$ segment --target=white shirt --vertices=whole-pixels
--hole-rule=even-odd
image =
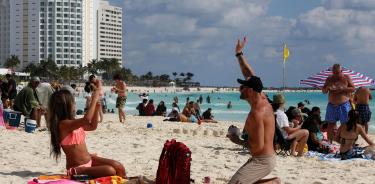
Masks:
[[[286,139],[288,136],[287,132],[282,128],[287,127],[289,127],[289,123],[288,118],[284,111],[283,111],[279,109],[274,113],[276,116],[276,121],[279,128],[284,138]]]
[[[40,83],[36,89],[36,91],[39,101],[43,107],[47,109],[49,101],[50,98],[53,92],[51,85],[48,83]]]

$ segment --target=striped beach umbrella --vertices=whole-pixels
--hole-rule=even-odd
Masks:
[[[328,76],[332,75],[332,67],[326,68],[328,69],[323,70],[316,74],[311,76],[304,80],[300,80],[300,84],[302,85],[306,85],[318,88],[322,88]],[[347,68],[343,67],[342,66],[343,74],[348,75],[350,76],[352,80],[355,87],[367,86],[371,86],[375,84],[374,79],[372,79],[358,72],[356,72]]]

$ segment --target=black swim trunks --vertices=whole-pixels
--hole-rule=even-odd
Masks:
[[[360,124],[364,125],[370,121],[371,117],[371,112],[369,106],[370,105],[361,104],[357,104],[356,106],[356,110],[358,110],[360,117]]]

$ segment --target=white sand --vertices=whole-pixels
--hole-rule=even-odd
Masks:
[[[249,155],[240,147],[233,144],[225,137],[228,125],[234,124],[242,128],[242,123],[221,122],[217,124],[205,124],[201,125],[171,122],[163,122],[161,117],[146,117],[128,116],[126,125],[118,123],[117,114],[106,114],[104,123],[100,124],[97,130],[88,133],[87,145],[90,152],[96,152],[101,156],[118,160],[125,165],[128,176],[143,175],[154,179],[157,170],[159,157],[165,140],[174,138],[185,143],[192,150],[191,176],[198,184],[206,176],[210,176],[213,183],[227,183],[236,170],[249,159]],[[23,131],[0,129],[0,183],[11,183],[18,184],[23,183],[32,178],[44,174],[61,174],[65,172],[65,160],[64,153],[58,164],[50,155],[50,139],[47,131],[30,134]],[[373,183],[375,179],[375,162],[358,160],[354,161],[336,162],[319,161],[315,158],[277,157],[277,166],[269,177],[278,175],[284,183],[361,183]],[[155,126],[151,129],[145,128],[149,121]]]

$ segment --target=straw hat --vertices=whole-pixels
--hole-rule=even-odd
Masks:
[[[274,95],[273,96],[273,103],[276,104],[284,104],[285,103],[285,99],[283,95],[281,94],[276,94]]]

